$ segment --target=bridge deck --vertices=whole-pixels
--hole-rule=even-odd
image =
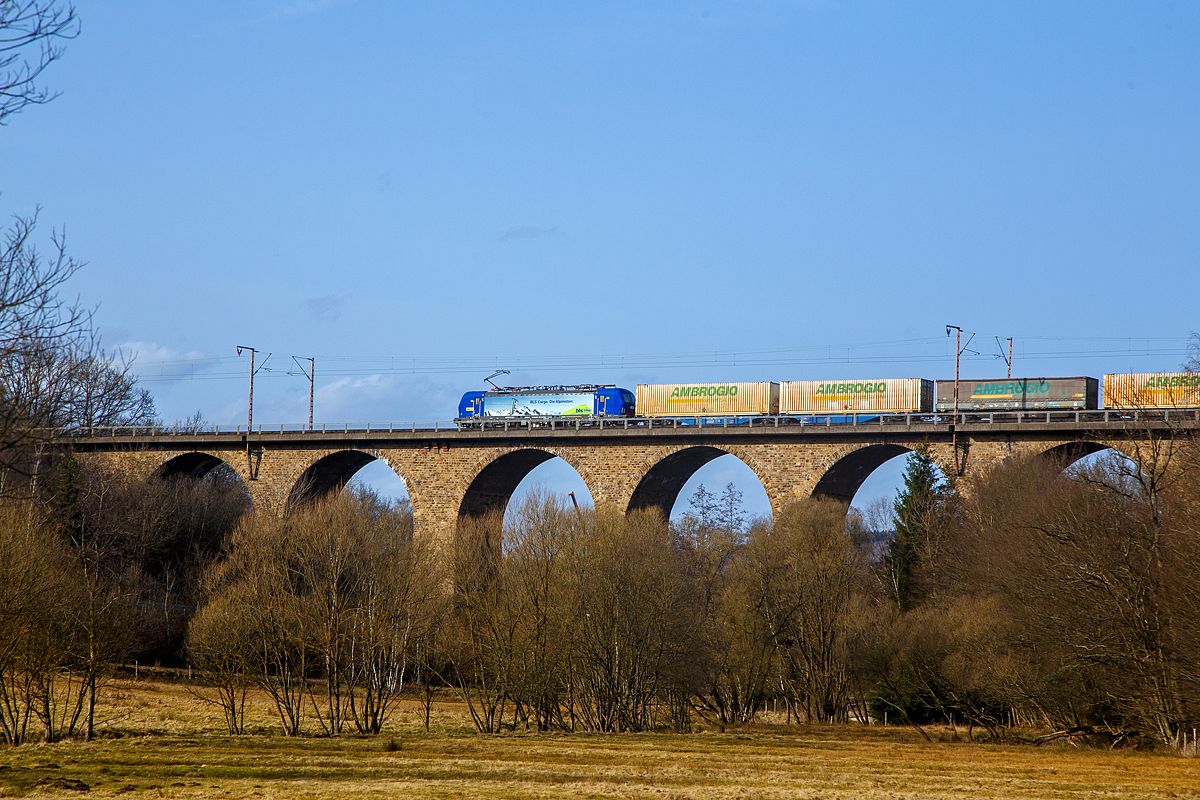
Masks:
[[[344,441],[381,443],[472,442],[498,442],[531,438],[597,440],[695,438],[763,439],[789,441],[841,438],[859,439],[886,436],[949,438],[952,434],[1027,436],[1037,438],[1046,434],[1107,437],[1137,431],[1200,430],[1200,409],[1151,410],[1041,411],[944,414],[853,415],[674,418],[555,418],[480,419],[469,422],[322,424],[309,431],[305,425],[211,426],[153,426],[96,428],[86,433],[73,433],[67,438],[84,449],[106,449],[140,445],[181,447],[243,444],[249,442],[300,447],[325,447]]]

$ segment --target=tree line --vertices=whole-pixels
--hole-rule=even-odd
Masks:
[[[249,497],[233,470],[215,472],[209,480],[138,478],[107,471],[67,453],[58,453],[51,467],[40,471],[37,492],[25,491],[0,498],[0,740],[16,745],[35,737],[45,741],[94,735],[96,695],[116,667],[125,662],[178,663],[192,614],[201,601],[199,591],[204,571],[220,553],[233,527],[249,505]]]
[[[199,694],[222,708],[229,733],[246,733],[245,703],[252,689],[271,698],[283,734],[379,733],[406,696],[422,701],[427,725],[434,694],[455,693],[481,733],[519,729],[614,732],[744,726],[775,710],[774,721],[845,724],[904,723],[924,732],[931,723],[994,741],[1079,741],[1177,746],[1200,716],[1200,447],[1180,431],[1125,441],[1128,458],[1114,454],[1077,468],[1043,458],[1009,459],[966,488],[945,483],[924,447],[910,457],[899,499],[865,516],[831,500],[797,501],[770,519],[747,520],[734,486],[717,496],[700,487],[686,515],[671,524],[656,513],[579,509],[562,497],[536,491],[508,515],[466,519],[448,542],[416,536],[408,506],[350,489],[281,516],[255,512],[235,475],[147,480],[105,471],[67,455],[45,477],[37,495],[0,502],[0,737],[10,743],[94,735],[96,693],[118,665],[134,659],[193,667]]]
[[[770,707],[799,722],[862,723],[887,719],[923,728],[932,722],[981,732],[991,740],[1068,737],[1099,743],[1137,742],[1177,746],[1200,719],[1200,476],[1197,445],[1176,431],[1170,436],[1129,439],[1130,460],[1114,453],[1077,469],[1046,458],[1011,459],[963,492],[943,482],[924,447],[909,460],[903,492],[880,524],[827,499],[793,503],[774,518],[743,526],[718,503],[703,492],[693,499],[693,511],[677,524],[644,514],[573,513],[552,496],[530,500],[503,531],[498,520],[477,521],[461,532],[454,559],[454,649],[446,654],[479,729],[644,730],[657,727],[687,728],[697,720],[723,727],[751,722]]]

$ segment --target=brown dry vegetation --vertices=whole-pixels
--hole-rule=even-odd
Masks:
[[[1039,748],[948,741],[924,742],[911,728],[871,726],[785,726],[768,713],[763,723],[720,733],[708,729],[689,734],[477,734],[464,706],[449,696],[434,705],[431,733],[425,734],[421,704],[406,701],[380,737],[227,736],[220,708],[203,703],[181,682],[140,680],[118,679],[101,695],[97,741],[28,746],[0,751],[0,796],[303,797],[652,797],[656,798],[785,797],[817,798],[970,797],[1039,798],[1192,797],[1200,790],[1200,759],[1058,746]],[[279,729],[273,706],[265,695],[251,693],[246,722],[250,730]]]

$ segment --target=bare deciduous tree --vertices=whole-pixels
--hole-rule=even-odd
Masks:
[[[465,521],[460,527],[456,549],[455,610],[457,637],[453,654],[459,685],[478,728],[486,733],[519,726],[617,731],[645,730],[662,724],[684,729],[689,725],[690,699],[702,689],[705,674],[700,583],[693,552],[656,513],[621,514],[608,510],[573,513],[561,498],[543,493],[532,495],[500,537],[500,518]]]
[[[7,124],[7,117],[30,105],[48,102],[57,95],[37,85],[37,81],[45,69],[63,53],[62,42],[73,38],[79,34],[79,23],[72,5],[63,6],[55,0],[8,0],[0,4],[0,126]]]
[[[946,658],[925,658],[925,663],[939,662],[922,676],[929,701],[992,729],[998,707],[1069,736],[1073,732],[1114,740],[1145,734],[1169,745],[1200,716],[1200,640],[1193,607],[1200,599],[1200,525],[1194,497],[1200,481],[1180,451],[1194,445],[1141,438],[1125,445],[1134,460],[1115,455],[1060,474],[1063,465],[1040,460],[1011,461],[995,469],[968,497],[941,560],[939,604],[949,612],[964,601],[990,605],[984,617],[992,626],[966,637],[964,627],[942,623],[941,647],[949,657],[977,664],[973,671],[948,669]]]
[[[456,680],[476,728],[482,732],[500,732],[513,693],[512,672],[516,620],[510,610],[503,584],[506,579],[501,548],[503,513],[494,512],[485,516],[467,518],[460,521],[453,545],[454,607],[455,623],[451,657]]]
[[[249,688],[254,682],[255,651],[254,644],[256,640],[240,598],[233,592],[223,594],[200,609],[189,625],[188,654],[191,663],[199,672],[202,678],[216,693],[215,699],[203,692],[196,692],[201,699],[213,702],[222,709],[228,732],[232,735],[245,734],[245,704]]]
[[[0,502],[0,739],[11,745],[20,745],[30,737],[30,723],[38,720],[39,710],[35,706],[39,687],[61,663],[62,652],[52,646],[56,630],[60,628],[62,565],[52,541],[50,527],[36,510],[24,504]]]
[[[0,486],[12,493],[15,478],[28,478],[47,468],[49,448],[63,432],[101,425],[143,424],[156,416],[149,392],[136,386],[127,363],[118,356],[105,353],[94,330],[91,312],[61,296],[63,286],[83,265],[66,255],[64,238],[51,234],[52,255],[44,257],[35,245],[36,215],[16,218],[0,247]]]
[[[740,492],[730,483],[720,499],[716,498],[701,485],[691,498],[689,511],[673,525],[676,538],[688,551],[699,581],[702,621],[698,647],[703,649],[703,656],[698,662],[706,671],[702,689],[696,692],[693,702],[698,713],[722,726],[752,721],[766,696],[775,672],[773,650],[761,626],[761,619],[754,615],[740,586],[730,584],[730,578],[747,537]],[[749,536],[753,538],[766,521],[751,524]]]
[[[682,548],[665,521],[654,511],[622,514],[607,510],[596,512],[587,527],[577,569],[580,577],[579,642],[574,673],[582,718],[588,727],[603,731],[641,731],[665,722],[679,729],[688,727],[688,699],[702,687],[705,669],[698,661],[696,648],[702,625],[700,588],[687,550]]]
[[[244,517],[229,546],[226,560],[214,564],[209,574],[209,599],[189,630],[189,651],[214,689],[233,730],[246,681],[252,680],[272,698],[285,735],[299,735],[310,713],[325,734],[340,734],[350,725],[362,733],[378,733],[395,707],[414,655],[438,620],[443,585],[426,543],[414,538],[411,514],[406,505],[393,506],[367,491],[341,494],[296,509],[286,518],[257,513]],[[241,609],[237,624],[226,618],[233,608]]]
[[[51,232],[48,256],[39,251],[35,239],[38,211],[28,216],[16,216],[0,242],[0,494],[26,488],[27,480],[47,466],[48,447],[63,429],[77,429],[100,425],[138,424],[156,418],[150,393],[137,387],[125,359],[102,350],[89,310],[60,296],[61,288],[83,264],[66,255],[65,233]],[[48,102],[57,95],[37,84],[44,70],[62,55],[63,42],[78,35],[80,26],[73,6],[53,0],[13,0],[0,3],[0,126],[26,106]]]
[[[846,508],[835,501],[816,500],[793,504],[782,511],[772,526],[760,526],[748,544],[746,556],[739,572],[739,582],[779,658],[781,688],[807,721],[846,720],[850,671],[846,647],[846,616],[853,590],[862,582],[862,559],[847,525]]]

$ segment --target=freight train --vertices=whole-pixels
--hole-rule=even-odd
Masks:
[[[1200,408],[1200,373],[1155,373],[1151,374],[1105,374],[1103,380],[1103,407],[1100,402],[1100,381],[1090,377],[1050,377],[959,380],[957,403],[954,380],[900,379],[833,381],[740,382],[700,384],[646,384],[636,386],[636,394],[612,385],[513,387],[465,393],[459,404],[458,421],[468,424],[476,418],[627,417],[783,416],[951,412],[957,407],[960,412],[1158,408]]]

